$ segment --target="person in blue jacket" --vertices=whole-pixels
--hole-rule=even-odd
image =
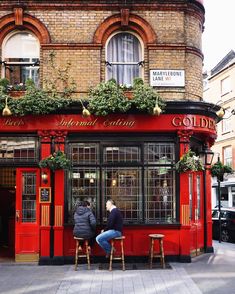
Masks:
[[[74,223],[75,223],[73,231],[73,235],[76,237],[87,239],[89,240],[89,245],[92,246],[95,240],[94,237],[95,237],[96,223],[96,219],[90,208],[90,203],[87,201],[82,201],[78,203],[76,210],[74,214]]]
[[[123,217],[121,212],[115,205],[114,201],[112,199],[108,199],[106,203],[106,208],[110,213],[108,218],[106,227],[101,232],[96,238],[96,240],[100,247],[105,251],[106,255],[106,257],[109,257],[111,252],[111,246],[109,242],[109,240],[113,239],[113,238],[122,236],[123,224]]]

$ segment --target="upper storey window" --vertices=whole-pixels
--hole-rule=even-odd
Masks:
[[[221,96],[228,94],[231,90],[231,82],[230,77],[227,77],[222,80],[221,81]]]
[[[112,79],[112,78],[116,80],[118,84],[122,84],[127,86],[131,86],[135,77],[142,77],[142,67],[143,63],[142,52],[142,46],[138,38],[134,35],[125,31],[124,33],[118,33],[111,37],[108,42],[106,50],[107,79]]]
[[[40,46],[39,42],[35,36],[28,32],[17,32],[8,36],[5,40],[3,44],[3,48],[2,65],[3,76],[9,80],[11,85],[16,86],[20,84],[25,84],[26,79],[31,79],[35,82],[35,86],[39,84],[39,64]]]

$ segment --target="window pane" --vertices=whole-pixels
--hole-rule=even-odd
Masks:
[[[145,146],[145,161],[152,164],[152,163],[159,164],[173,164],[175,161],[175,155],[174,144],[172,143],[146,143]]]
[[[96,216],[97,218],[98,216],[98,208],[97,203],[98,193],[99,173],[97,169],[95,168],[85,168],[79,167],[81,168],[73,168],[69,175],[70,185],[69,184],[70,189],[70,193],[71,195],[70,200],[68,204],[69,214],[69,222],[73,223],[73,215],[75,211],[77,203],[81,201],[88,201],[91,203],[92,211],[93,209]]]
[[[7,40],[3,49],[3,59],[5,62],[5,77],[9,80],[11,85],[15,86],[21,84],[22,82],[24,85],[27,79],[32,79],[37,87],[39,84],[39,63],[38,63],[40,55],[40,45],[38,40],[32,35],[26,32],[21,32],[13,35]]]
[[[200,176],[197,176],[197,219],[200,219],[201,215],[201,187],[200,182],[201,184]]]
[[[125,222],[138,222],[142,220],[142,216],[141,181],[141,174],[139,168],[104,168],[104,204],[110,197],[114,200],[118,208],[122,211]],[[103,215],[107,216],[107,212],[103,210]]]
[[[232,148],[233,147],[230,146],[226,147],[223,149],[224,163],[226,165],[232,166]]]
[[[32,65],[27,66],[18,64],[16,65],[10,65],[10,64],[5,67],[5,76],[10,82],[10,84],[14,86],[20,84],[20,83],[25,84],[26,80],[28,79],[32,79],[37,87],[39,84],[39,67],[37,66],[30,66]]]
[[[140,77],[140,71],[141,69],[139,65],[131,65],[125,64],[127,65],[122,64],[118,65],[112,64],[112,66],[108,66],[107,68],[108,74],[108,79],[112,79],[112,78],[116,80],[118,84],[126,85],[127,86],[131,86],[133,82],[133,79],[137,77]]]
[[[108,79],[114,78],[119,84],[132,85],[133,78],[140,76],[140,67],[137,63],[141,61],[141,46],[138,38],[131,34],[127,33],[119,33],[112,37],[108,44],[107,49],[107,61],[111,64],[107,68],[107,75]]]
[[[144,183],[145,189],[146,199],[145,203],[146,207],[145,217],[147,223],[166,222],[171,223],[176,221],[175,209],[176,205],[175,196],[175,182],[174,171],[170,170],[164,175],[159,174],[159,168],[154,167],[152,168],[146,168],[145,173],[145,185]]]
[[[26,162],[24,161],[31,162],[35,162],[38,158],[37,143],[37,139],[35,138],[23,138],[25,139],[14,137],[16,138],[10,137],[4,137],[0,138],[0,162],[10,161],[19,162]]]
[[[139,162],[140,160],[140,148],[137,146],[122,146],[118,147],[108,147],[104,148],[104,162]]]
[[[85,163],[83,164],[88,164],[90,163],[95,164],[99,162],[98,145],[97,143],[72,143],[70,146],[69,150],[70,156],[71,159],[73,164],[80,164]]]
[[[23,186],[22,197],[22,222],[35,222],[36,220],[36,173],[23,173],[22,179],[23,183],[22,188]]]
[[[230,92],[231,90],[230,77],[226,77],[225,79],[221,80],[221,95],[224,95]]]
[[[25,33],[19,33],[15,34],[8,39],[4,48],[4,58],[39,58],[40,52],[40,48],[38,40],[32,35],[28,33],[24,32]]]

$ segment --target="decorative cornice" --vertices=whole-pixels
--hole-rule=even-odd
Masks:
[[[191,136],[193,135],[193,131],[185,130],[181,130],[177,132],[177,134],[180,140],[180,143],[189,143],[190,141]]]

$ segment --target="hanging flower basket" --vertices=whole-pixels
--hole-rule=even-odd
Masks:
[[[216,163],[212,165],[211,169],[210,169],[212,177],[216,177],[221,181],[223,181],[224,175],[225,174],[231,174],[233,173],[233,169],[229,166],[227,165],[223,165],[221,161],[220,161],[216,162]]]
[[[38,165],[42,168],[48,168],[52,170],[53,171],[61,169],[63,169],[65,170],[70,168],[71,166],[71,162],[70,160],[66,158],[66,156],[63,151],[59,151],[61,150],[54,152],[53,154],[46,158],[41,160]]]
[[[188,152],[184,154],[176,164],[175,166],[177,171],[180,172],[195,171],[200,171],[204,170],[204,167],[202,162],[198,156],[196,156],[196,153],[191,150],[188,151]]]

